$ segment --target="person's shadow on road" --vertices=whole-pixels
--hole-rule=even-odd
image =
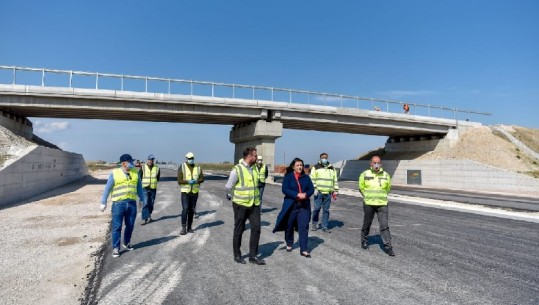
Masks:
[[[176,218],[181,217],[181,213],[176,215],[171,215],[161,216],[161,217],[154,220],[151,222],[155,222],[168,219]]]
[[[265,258],[270,257],[279,246],[279,245],[285,243],[281,241],[275,241],[277,242],[272,242],[260,245],[259,246],[259,251],[261,258]]]
[[[216,212],[216,210],[207,210],[205,211],[198,211],[197,213],[198,217],[204,216],[210,214],[212,214]]]
[[[138,249],[163,243],[167,242],[175,238],[180,237],[176,235],[173,236],[168,236],[157,238],[152,239],[142,242],[138,243],[133,245],[133,248]]]
[[[324,243],[324,239],[323,239],[319,237],[313,236],[309,236],[308,241],[308,245],[310,249],[311,254],[315,248],[317,248],[320,244]]]
[[[382,251],[383,249],[384,251],[384,245],[383,240],[381,237],[381,235],[377,234],[379,235],[371,235],[367,237],[369,246],[370,245],[378,245]]]
[[[270,225],[270,223],[266,221],[261,221],[260,224],[261,227],[265,227]],[[244,231],[251,229],[251,225],[252,224],[248,223],[244,225],[246,226],[245,227]]]
[[[261,209],[261,213],[266,213],[271,212],[278,209],[279,208],[274,207],[272,208],[263,208]]]
[[[209,228],[221,225],[223,225],[225,222],[221,220],[216,221],[207,223],[205,223],[201,224],[195,228],[195,230],[206,229],[204,228]]]
[[[344,222],[336,220],[330,220],[328,223],[328,229],[338,228],[342,228],[344,226]]]

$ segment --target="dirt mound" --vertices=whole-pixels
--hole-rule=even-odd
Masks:
[[[382,149],[375,150],[359,157],[362,160],[369,159],[374,152],[379,152],[383,159],[390,160],[400,159],[401,160],[430,160],[453,159],[461,159],[470,160],[498,168],[528,174],[536,177],[539,172],[539,160],[533,159],[521,153],[519,149],[513,144],[503,137],[494,134],[491,128],[487,126],[478,126],[472,128],[461,134],[456,145],[450,149],[437,149],[433,151],[425,153],[404,153],[386,152]],[[539,130],[513,126],[512,131],[513,135],[529,147],[535,151],[539,151]]]

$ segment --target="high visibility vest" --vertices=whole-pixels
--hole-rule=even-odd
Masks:
[[[121,168],[113,169],[112,175],[113,173],[114,185],[111,194],[111,198],[113,202],[119,201],[127,199],[131,199],[136,201],[138,197],[137,192],[137,184],[139,179],[138,175],[138,171],[135,169],[130,169],[128,177]]]
[[[183,175],[184,180],[198,180],[198,179],[200,175],[200,166],[196,165],[193,167],[193,171],[192,173],[189,167],[186,163],[182,163],[181,168]],[[200,185],[199,182],[194,184],[182,184],[180,185],[180,189],[182,193],[190,193],[188,192],[197,193],[199,192]]]
[[[361,191],[364,197],[364,201],[366,205],[379,206],[383,206],[387,205],[388,201],[387,196],[391,188],[391,176],[380,167],[379,173],[375,173],[371,168],[365,171],[360,175],[358,183],[360,191]]]
[[[253,169],[251,173],[243,163],[241,164],[237,164],[234,168],[236,172],[238,179],[234,187],[232,201],[237,204],[249,207],[253,206],[253,204],[257,206],[260,205],[260,202],[258,186],[259,179],[257,171]]]
[[[264,163],[260,168],[256,165],[253,166],[253,167],[257,172],[259,179],[259,183],[264,184],[265,184],[266,180],[266,175],[267,167]]]
[[[144,167],[142,181],[142,187],[148,187],[148,186],[152,189],[156,189],[157,187],[157,176],[159,171],[159,167],[158,166],[154,164],[151,170],[147,164],[145,164]]]
[[[318,165],[312,168],[310,176],[313,183],[314,188],[323,194],[328,194],[339,190],[337,173],[334,168],[323,167],[323,166],[317,169]]]

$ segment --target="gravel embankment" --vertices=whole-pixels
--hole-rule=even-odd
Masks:
[[[96,256],[106,239],[111,213],[102,213],[98,209],[104,181],[106,174],[101,173],[70,184],[32,199],[26,203],[0,210],[0,229],[2,233],[0,252],[0,304],[79,304],[87,283],[87,278],[94,268]]]

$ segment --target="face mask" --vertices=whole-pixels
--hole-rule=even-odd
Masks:
[[[126,169],[130,169],[134,168],[134,164],[131,162],[129,162],[126,167],[128,168]]]
[[[321,159],[321,163],[325,165],[326,164],[328,164],[328,160],[326,159]]]
[[[262,164],[263,161],[262,160],[258,160],[257,162],[258,164]]]
[[[188,163],[191,165],[195,164],[194,163],[194,159],[188,159]]]
[[[380,169],[381,165],[380,163],[374,163],[373,165],[373,169],[377,170]]]

